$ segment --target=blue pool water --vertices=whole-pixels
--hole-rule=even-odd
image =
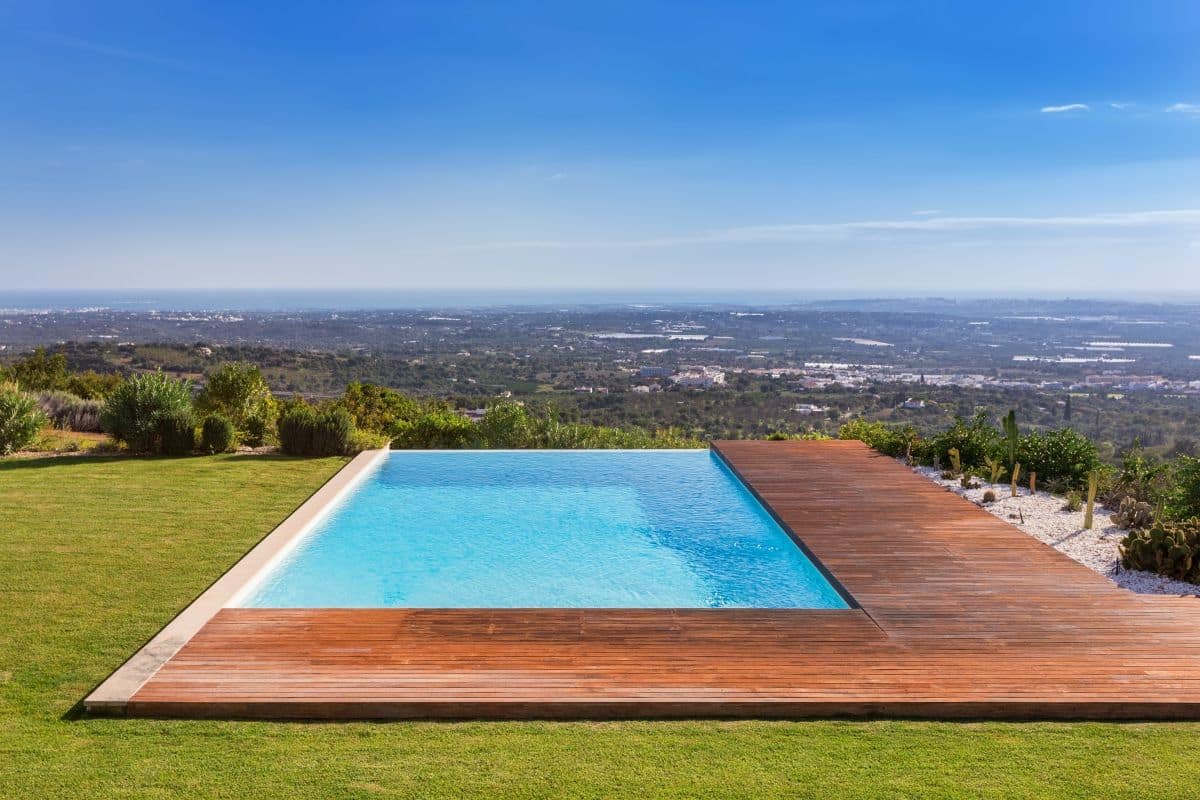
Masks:
[[[842,597],[716,455],[703,451],[542,451],[394,452],[254,588],[242,605],[261,607],[669,607],[846,608]]]

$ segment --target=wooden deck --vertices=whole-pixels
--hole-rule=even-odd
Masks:
[[[130,715],[295,718],[561,718],[878,715],[1031,718],[1200,718],[1200,600],[1133,595],[964,500],[855,442],[720,442],[714,447],[858,604],[849,610],[222,610],[133,695],[125,710]]]

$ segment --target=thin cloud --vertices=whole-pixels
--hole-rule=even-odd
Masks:
[[[719,243],[781,243],[831,239],[847,239],[893,235],[999,231],[1062,232],[1082,230],[1117,230],[1158,229],[1174,227],[1200,232],[1200,208],[1111,213],[1074,216],[975,216],[931,217],[922,219],[866,220],[831,223],[801,223],[747,226],[686,235],[633,239],[587,240],[534,240],[506,241],[457,246],[450,250],[535,250],[659,248]]]
[[[1090,105],[1083,103],[1074,103],[1070,104],[1053,106],[1045,106],[1040,109],[1042,113],[1060,113],[1074,111],[1090,111]]]
[[[937,215],[942,213],[940,209],[922,209],[911,212],[915,216],[928,216]]]
[[[129,49],[104,43],[51,32],[35,32],[28,35],[35,40],[43,44],[90,53],[111,58],[154,65],[167,68],[205,74],[218,74],[205,66],[147,52]]]
[[[1200,104],[1188,103],[1178,102],[1180,103],[1175,103],[1165,109],[1169,113],[1200,114]]]
[[[1134,105],[1132,103],[1124,102],[1109,102],[1109,107],[1116,110],[1125,110],[1130,108]]]

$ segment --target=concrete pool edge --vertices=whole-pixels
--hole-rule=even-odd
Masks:
[[[207,623],[223,608],[245,593],[268,568],[291,549],[333,508],[385,459],[389,449],[361,451],[186,607],[94,689],[84,700],[86,711],[97,714],[121,715],[135,693]]]

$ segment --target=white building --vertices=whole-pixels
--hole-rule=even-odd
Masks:
[[[708,389],[725,383],[725,372],[717,367],[703,366],[705,367],[687,367],[676,373],[670,378],[676,385],[688,388],[695,388]]]

